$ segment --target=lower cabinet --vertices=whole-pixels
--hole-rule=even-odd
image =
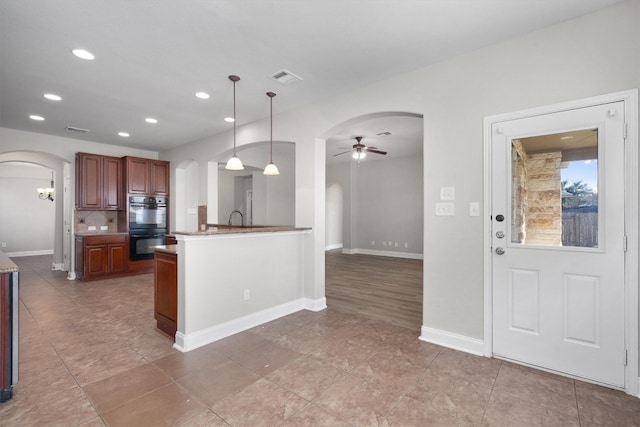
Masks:
[[[84,281],[105,278],[112,276],[117,276],[127,273],[127,268],[129,255],[128,246],[127,235],[123,234],[119,235],[89,236],[76,236],[76,277],[80,280]]]
[[[171,337],[175,342],[175,335],[177,328],[177,255],[174,253],[168,253],[156,251],[155,256],[154,283],[154,313],[158,329]]]

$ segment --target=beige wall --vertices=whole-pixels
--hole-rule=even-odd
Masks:
[[[601,11],[498,44],[464,54],[450,60],[354,91],[278,115],[278,139],[296,142],[296,225],[314,227],[314,241],[306,248],[305,291],[311,299],[324,294],[324,224],[325,180],[324,139],[341,129],[341,124],[381,112],[409,112],[424,115],[424,326],[476,339],[483,339],[483,231],[484,217],[471,217],[467,214],[469,201],[483,201],[483,117],[634,88],[640,86],[640,1],[631,0]],[[161,153],[161,158],[178,162],[188,158],[207,160],[220,158],[231,149],[230,134],[226,133]],[[455,186],[456,215],[452,217],[435,217],[434,208],[443,186]],[[258,134],[266,125],[265,121],[238,128],[238,145],[252,143],[251,136]]]

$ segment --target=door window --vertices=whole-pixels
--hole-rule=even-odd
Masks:
[[[517,244],[562,247],[574,247],[597,248],[599,224],[598,207],[598,128],[592,128],[565,132],[521,138],[511,140],[511,242]]]

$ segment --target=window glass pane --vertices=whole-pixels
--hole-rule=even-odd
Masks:
[[[512,140],[512,158],[511,239],[513,243],[550,246],[598,247],[598,152],[597,129],[582,130],[548,135],[543,135]]]

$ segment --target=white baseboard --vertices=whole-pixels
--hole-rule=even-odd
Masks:
[[[485,341],[445,331],[422,326],[421,331],[420,340],[457,350],[473,354],[483,356],[484,354],[484,342]]]
[[[324,296],[323,298],[317,299],[304,298],[304,309],[311,311],[317,312],[323,310],[327,308],[326,302],[326,298]]]
[[[19,257],[30,256],[49,255],[53,255],[53,250],[38,250],[36,251],[11,252],[5,253],[8,257]]]
[[[328,245],[325,247],[325,251],[329,251],[330,250],[343,248],[343,244],[341,243],[338,244]]]
[[[423,254],[416,253],[402,252],[393,251],[373,250],[367,249],[355,248],[353,249],[343,249],[343,254],[360,254],[391,257],[413,259],[423,259]]]
[[[174,348],[182,352],[187,352],[219,340],[262,324],[296,312],[306,308],[306,303],[310,301],[317,305],[319,300],[308,300],[304,298],[296,300],[277,306],[222,323],[202,330],[187,334],[176,331]]]

